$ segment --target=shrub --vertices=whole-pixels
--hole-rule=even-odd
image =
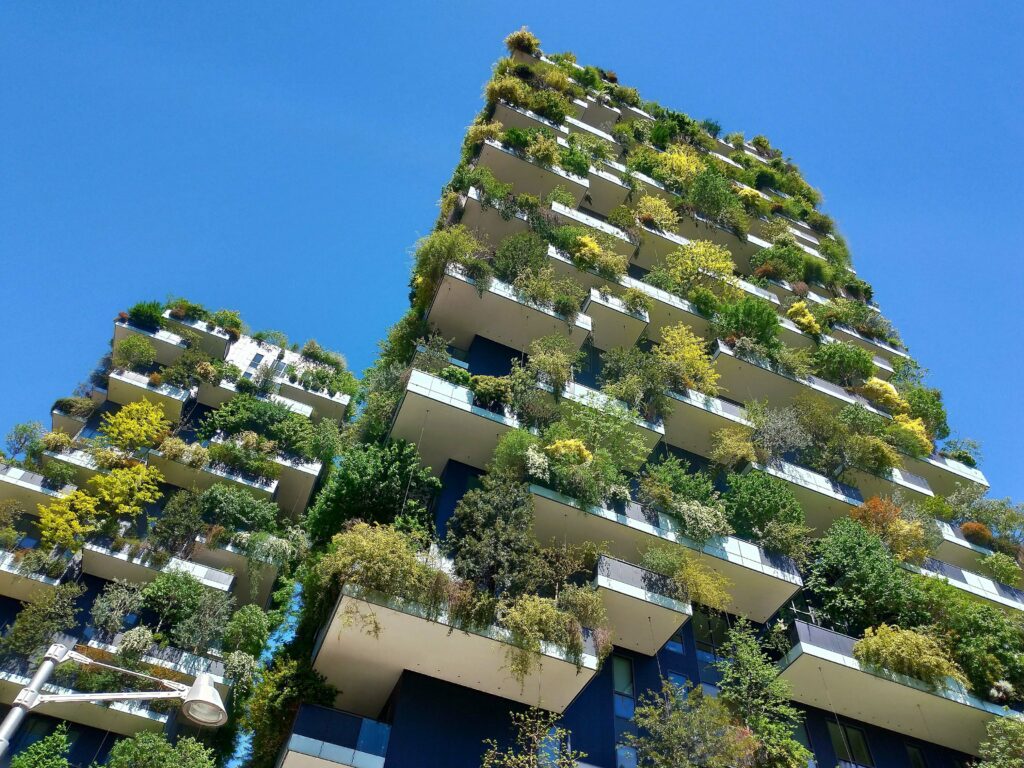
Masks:
[[[771,352],[778,348],[779,319],[771,304],[761,298],[745,297],[737,301],[724,304],[714,318],[712,325],[717,336],[733,346],[739,338],[747,338]]]
[[[53,409],[67,415],[85,419],[89,417],[95,410],[97,406],[96,402],[88,397],[77,397],[72,397],[58,398],[53,405]]]
[[[886,435],[896,448],[911,456],[918,458],[930,455],[934,449],[923,421],[919,418],[915,418],[902,414],[896,414],[886,431]]]
[[[877,406],[892,414],[905,414],[909,412],[910,406],[893,385],[879,378],[872,376],[864,384],[859,387],[858,392],[867,399]]]
[[[677,192],[686,191],[704,168],[705,164],[701,154],[688,145],[672,144],[666,148],[665,152],[659,156],[657,166],[653,173],[658,179]]]
[[[961,463],[969,467],[977,467],[981,460],[981,446],[977,441],[967,438],[957,438],[947,440],[940,451],[941,455]]]
[[[805,301],[795,301],[789,308],[786,313],[787,317],[802,331],[807,334],[816,337],[821,334],[821,327],[809,310]]]
[[[112,362],[115,368],[136,371],[144,369],[154,364],[156,357],[156,352],[152,343],[145,337],[138,335],[131,335],[116,342],[113,349]]]
[[[56,453],[61,453],[71,448],[73,442],[71,437],[65,433],[52,431],[44,434],[41,439],[41,444],[45,450]],[[47,466],[50,464],[60,464],[57,462],[50,462]]]
[[[128,316],[132,324],[139,328],[147,330],[155,331],[161,328],[163,324],[163,303],[156,301],[138,302],[129,309]]]
[[[627,311],[635,315],[648,315],[653,307],[653,300],[643,291],[635,287],[629,287],[623,293],[622,300]]]
[[[927,437],[931,439],[945,439],[950,433],[946,413],[941,394],[939,390],[922,386],[909,386],[902,389],[902,394],[910,407],[910,417],[921,420]]]
[[[737,280],[734,276],[735,265],[729,250],[709,241],[698,240],[689,243],[671,252],[657,265],[647,277],[648,282],[690,300],[697,289],[703,288],[724,299],[731,300],[738,298]]]
[[[467,369],[454,365],[447,365],[440,371],[439,376],[443,379],[458,386],[469,387],[471,382],[471,374]]]
[[[704,565],[699,557],[680,546],[659,545],[649,548],[644,554],[641,563],[643,567],[671,578],[677,599],[703,606],[714,611],[725,611],[732,602],[730,591],[732,584],[726,577]]]
[[[855,345],[844,342],[831,342],[820,345],[816,350],[813,357],[814,364],[817,374],[829,380],[846,387],[854,387],[871,377],[874,371],[873,359],[870,353]]]
[[[675,326],[666,327],[662,332],[662,343],[656,347],[654,353],[665,368],[671,387],[689,389],[713,396],[718,394],[718,374],[702,340],[697,337],[685,324],[681,323]]]
[[[276,504],[266,499],[257,498],[243,488],[225,484],[216,484],[207,489],[199,496],[198,503],[201,515],[207,523],[233,531],[271,531],[275,529],[279,511]],[[409,495],[412,500],[415,488],[411,487]]]
[[[774,462],[782,458],[785,454],[806,448],[812,443],[812,437],[800,421],[800,415],[795,408],[790,407],[779,409],[771,408],[757,400],[746,405],[747,417],[753,426],[753,431],[750,438],[755,448],[759,460],[764,463]]]
[[[159,500],[163,495],[159,485],[165,480],[156,468],[141,464],[113,469],[109,473],[94,475],[88,482],[100,510],[105,514],[117,516],[135,516],[141,514],[146,506]]]
[[[98,430],[108,442],[115,447],[129,453],[136,451],[140,448],[153,446],[161,441],[170,427],[170,423],[164,415],[163,409],[158,405],[145,399],[126,404],[114,413],[106,412],[102,414],[102,422]]]
[[[714,462],[728,468],[755,461],[757,457],[750,430],[744,427],[735,426],[719,429],[712,434],[712,448],[709,458]]]
[[[968,541],[979,546],[991,549],[994,542],[994,537],[989,527],[982,523],[976,522],[965,522],[960,527],[961,532]]]
[[[679,217],[667,202],[658,197],[644,195],[638,202],[635,209],[636,218],[644,225],[663,231],[672,231],[678,226]]]
[[[505,43],[510,53],[517,51],[532,55],[536,53],[540,47],[540,42],[538,38],[530,32],[525,26],[508,35],[505,39]]]
[[[649,462],[645,468],[639,482],[639,497],[642,503],[670,514],[675,504],[681,501],[696,501],[705,504],[714,504],[718,502],[718,494],[715,490],[713,479],[708,472],[700,471],[692,472],[689,462],[670,455],[665,455],[660,460]]]
[[[961,684],[969,684],[963,672],[946,651],[934,638],[924,633],[884,624],[867,628],[863,638],[854,645],[853,652],[855,658],[863,664],[880,667],[894,673],[908,676],[920,680],[933,689],[944,688],[949,677]]]
[[[183,298],[175,298],[168,302],[167,306],[170,312],[170,316],[176,319],[194,322],[206,319],[209,313],[201,304],[195,303]]]
[[[906,514],[894,501],[875,496],[870,498],[861,505],[851,511],[851,517],[883,541],[897,560],[919,564],[932,553],[934,542],[925,525],[934,527],[931,522],[914,518]]]
[[[995,717],[986,724],[987,739],[979,746],[979,754],[983,759],[975,768],[1024,768],[1024,721],[1010,717]]]
[[[513,283],[523,274],[529,272],[536,272],[545,266],[547,259],[547,244],[541,237],[532,231],[512,234],[503,240],[496,251],[493,264],[495,273],[503,282]]]
[[[209,451],[199,443],[189,444],[177,437],[168,437],[163,440],[159,447],[159,452],[167,459],[179,462],[194,468],[204,467],[209,461]]]
[[[1015,587],[1020,585],[1022,574],[1022,569],[1016,559],[1002,552],[995,552],[982,558],[981,563],[985,571],[1000,583]]]
[[[614,348],[604,354],[600,379],[603,391],[609,396],[621,401],[631,408],[649,418],[667,414],[671,408],[671,401],[665,390],[670,387],[668,367],[660,356],[635,346]]]
[[[537,378],[552,387],[558,398],[572,377],[573,368],[581,362],[582,354],[568,338],[558,333],[532,340],[528,350],[528,368]]]
[[[415,262],[413,271],[414,309],[424,311],[432,299],[448,264],[468,265],[477,261],[476,254],[482,250],[482,246],[470,232],[462,225],[455,226],[437,230],[418,241],[415,254]]]
[[[474,394],[476,400],[482,407],[492,410],[502,408],[508,403],[510,395],[508,380],[504,377],[478,375],[471,377],[470,387]]]
[[[792,492],[783,481],[759,471],[752,471],[744,474],[730,474],[728,480],[729,490],[723,497],[728,518],[739,536],[761,544],[767,549],[794,556],[802,552],[801,539],[805,539],[808,531],[804,526],[804,513]]]
[[[93,530],[93,524],[97,515],[97,503],[95,498],[80,490],[75,490],[70,494],[54,501],[46,506],[38,505],[41,546],[47,549],[55,547],[75,551],[80,548],[84,536]]]

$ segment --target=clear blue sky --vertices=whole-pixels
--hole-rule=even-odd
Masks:
[[[440,188],[456,163],[462,131],[481,106],[480,93],[506,33],[527,23],[549,51],[573,49],[582,61],[611,68],[648,98],[751,135],[762,131],[798,162],[851,243],[856,265],[946,397],[955,431],[982,440],[994,494],[1024,498],[1021,452],[1021,225],[1024,7],[1019,3],[856,2],[835,4],[484,2],[390,3],[47,3],[9,0],[0,5],[0,311],[5,319],[0,401],[0,432],[21,419],[46,419],[51,400],[68,392],[104,350],[115,313],[139,299],[186,295],[207,304],[239,309],[254,328],[280,328],[297,340],[311,336],[346,353],[357,370],[371,362],[377,340],[405,308],[410,246],[433,225]]]

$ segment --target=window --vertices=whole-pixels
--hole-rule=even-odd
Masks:
[[[674,685],[678,688],[685,690],[689,686],[690,682],[689,678],[684,674],[674,671],[668,670],[665,677]]]
[[[866,734],[863,729],[850,725],[829,721],[828,728],[833,747],[839,760],[849,766],[862,766],[866,768],[874,768],[874,764],[868,747]]]
[[[673,634],[667,642],[665,646],[666,650],[679,654],[685,655],[686,649],[681,630]]]
[[[725,619],[698,611],[694,611],[692,623],[694,630],[699,677],[702,684],[713,687],[717,690],[717,686],[721,679],[721,674],[715,665],[720,659],[717,650],[725,641],[729,627]]]
[[[911,768],[928,768],[924,754],[921,748],[917,746],[908,744],[906,747],[908,757]]]
[[[614,718],[614,734],[616,746],[616,768],[635,768],[637,761],[636,751],[632,747],[622,746],[626,734],[637,732],[632,720],[635,708],[634,675],[632,660],[622,656],[612,656],[612,663],[614,698],[613,704]]]
[[[813,756],[814,752],[805,723],[801,723],[796,728],[794,734],[794,738],[812,754],[807,763],[807,768],[817,768],[817,762]]]

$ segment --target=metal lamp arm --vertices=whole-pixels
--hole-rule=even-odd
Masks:
[[[71,660],[83,665],[102,667],[116,672],[146,679],[162,685],[172,690],[183,694],[188,692],[189,686],[176,682],[135,671],[126,669],[120,667],[95,660],[73,650],[68,650],[63,659],[64,661]]]
[[[179,699],[186,695],[182,692],[174,690],[149,692],[145,691],[117,693],[87,693],[65,694],[45,694],[33,696],[26,696],[25,700],[16,702],[24,705],[31,710],[38,706],[51,703],[88,702],[93,703],[126,701]]]

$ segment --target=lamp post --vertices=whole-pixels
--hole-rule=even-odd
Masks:
[[[16,696],[10,710],[0,725],[0,759],[5,755],[12,739],[29,711],[47,703],[128,701],[182,699],[182,711],[187,718],[203,727],[219,727],[227,721],[228,716],[219,693],[213,684],[211,676],[206,673],[197,675],[191,686],[129,670],[93,660],[60,643],[51,645],[30,681]],[[50,678],[57,665],[69,659],[85,665],[97,666],[146,679],[163,686],[166,690],[99,693],[57,694],[42,694],[41,690]]]

